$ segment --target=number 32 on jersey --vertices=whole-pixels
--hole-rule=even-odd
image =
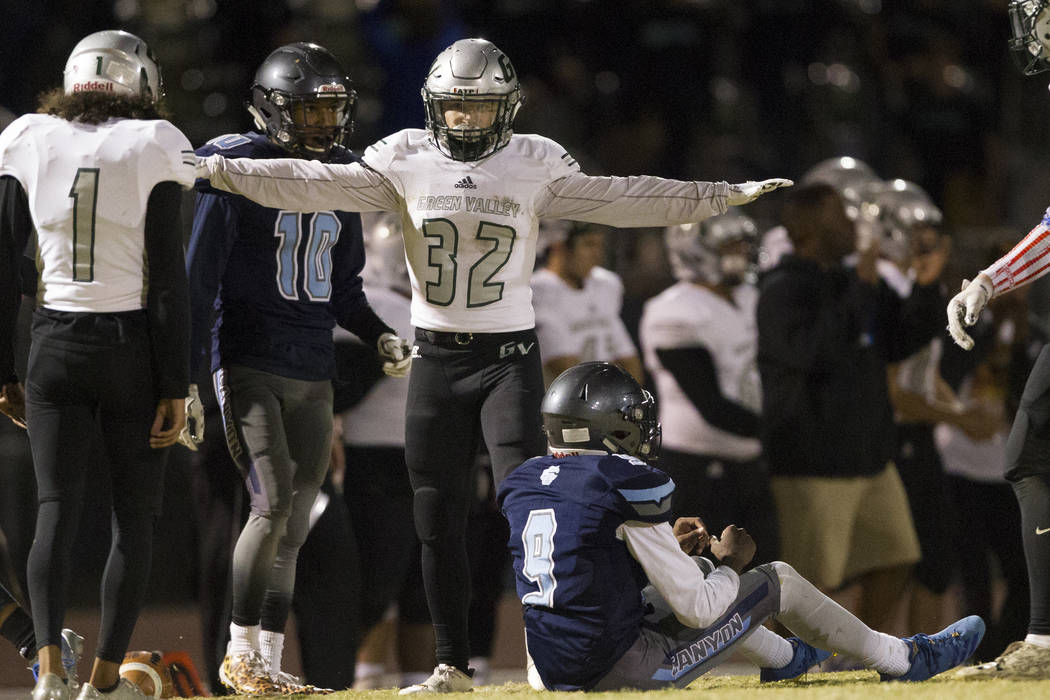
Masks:
[[[557,528],[556,516],[553,509],[539,509],[530,511],[522,536],[524,552],[522,572],[526,579],[537,585],[538,591],[528,593],[521,598],[523,604],[547,607],[553,607],[554,592],[557,586],[557,581],[554,575],[554,538]]]

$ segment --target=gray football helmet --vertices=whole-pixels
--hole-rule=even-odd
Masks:
[[[506,146],[512,134],[512,123],[522,103],[518,77],[508,57],[492,43],[483,39],[472,38],[457,41],[440,53],[431,66],[421,92],[425,108],[426,128],[430,131],[435,145],[445,155],[455,160],[468,162],[481,159]],[[490,108],[495,114],[492,125],[464,128],[447,125],[444,112],[449,108],[464,111],[482,106]]]
[[[604,362],[587,362],[575,366],[563,372],[552,382],[543,399],[541,409],[544,431],[551,448],[569,450],[593,450],[625,454],[650,460],[655,459],[659,451],[661,436],[655,401],[629,374],[615,365]]]
[[[726,283],[732,285],[738,284],[756,271],[758,248],[758,229],[751,218],[739,212],[739,208],[731,207],[725,214],[708,218],[701,222],[676,225],[667,228],[664,235],[668,258],[675,278],[680,281],[697,282],[715,285]],[[750,244],[748,253],[743,261],[736,260],[736,256],[722,256],[721,249],[723,245],[736,241],[744,241]]]
[[[403,241],[400,214],[391,212],[386,212],[376,215],[362,215],[363,225],[363,237],[366,254],[366,264],[360,273],[365,282],[380,287],[392,289],[406,296],[411,296],[411,286]]]
[[[801,181],[801,185],[818,184],[825,184],[834,188],[840,196],[850,219],[855,221],[859,218],[862,199],[862,191],[873,182],[882,182],[874,171],[867,163],[852,157],[844,156],[824,160],[814,166],[804,174]]]
[[[345,146],[352,132],[356,94],[346,73],[328,50],[314,43],[297,42],[279,47],[266,58],[257,70],[246,107],[258,127],[276,144],[296,155],[307,158],[325,158],[335,146]],[[309,108],[320,101],[338,108],[336,123],[309,123]]]
[[[865,213],[876,222],[878,229],[880,254],[899,263],[906,261],[910,254],[911,234],[917,228],[925,226],[938,227],[943,223],[943,214],[924,190],[915,183],[901,179],[884,182],[881,187],[871,189],[870,195],[866,197]]]
[[[1050,70],[1050,18],[1050,0],[1012,0],[1008,6],[1008,15],[1010,20],[1011,34],[1008,44],[1016,65],[1026,75],[1033,75]]]
[[[69,94],[87,91],[98,91],[146,98],[154,104],[163,96],[162,82],[160,68],[152,52],[144,41],[133,34],[120,30],[104,30],[86,36],[77,43],[67,60],[64,71],[64,93]]]

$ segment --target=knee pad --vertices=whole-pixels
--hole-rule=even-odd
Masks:
[[[414,491],[413,512],[417,536],[424,545],[432,545],[447,534],[447,521],[446,506],[438,489],[433,487],[420,487]]]

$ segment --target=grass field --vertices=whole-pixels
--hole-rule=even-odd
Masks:
[[[720,700],[783,700],[804,698],[808,700],[855,700],[901,698],[912,700],[1024,700],[1050,698],[1050,681],[956,681],[944,676],[921,683],[880,683],[874,671],[809,674],[797,680],[762,685],[756,676],[718,676],[701,678],[686,689],[646,692],[625,691],[588,694],[587,699],[624,700],[696,698],[700,696]],[[559,697],[582,698],[581,694],[541,692],[534,691],[524,682],[477,687],[472,695],[479,700],[541,700]],[[395,689],[372,691],[347,691],[325,697],[335,700],[377,700],[397,697]]]

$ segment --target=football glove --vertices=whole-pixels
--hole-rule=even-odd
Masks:
[[[193,451],[198,451],[198,445],[204,441],[204,417],[203,406],[200,399],[197,384],[190,384],[188,394],[185,400],[185,409],[186,419],[185,424],[176,441]]]
[[[973,349],[973,339],[963,328],[975,325],[979,315],[992,296],[994,289],[991,279],[982,272],[971,282],[963,279],[962,289],[949,303],[947,308],[948,324],[948,330],[957,345],[966,350]]]
[[[384,360],[382,369],[386,375],[393,377],[404,377],[409,373],[411,362],[411,347],[406,340],[391,333],[384,333],[379,337],[377,345],[380,357]]]
[[[756,182],[752,181],[736,184],[729,184],[728,205],[737,206],[752,202],[761,195],[782,187],[788,187],[794,184],[792,180],[780,178],[774,178]]]

